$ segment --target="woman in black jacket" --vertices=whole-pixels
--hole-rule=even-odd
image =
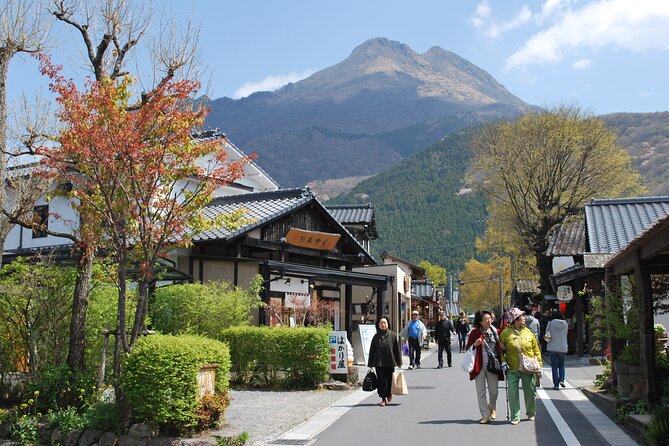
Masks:
[[[377,324],[377,332],[372,339],[369,354],[368,367],[375,367],[377,378],[377,393],[382,400],[379,406],[384,406],[392,400],[391,387],[392,375],[396,366],[401,368],[402,362],[402,355],[399,341],[397,335],[390,330],[389,321],[385,316],[380,318]]]

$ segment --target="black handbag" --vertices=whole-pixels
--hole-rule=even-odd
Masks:
[[[498,374],[501,373],[501,366],[499,360],[492,355],[493,354],[488,353],[488,356],[487,371],[494,374]]]
[[[488,357],[487,367],[487,371],[494,374],[498,374],[502,372],[501,365],[499,361],[495,356],[489,346],[484,342],[484,343]]]
[[[371,369],[370,368],[362,382],[362,390],[365,391],[369,391],[367,392],[374,391],[377,387],[377,378],[373,370]]]

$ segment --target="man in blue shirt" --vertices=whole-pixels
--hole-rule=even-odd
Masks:
[[[421,356],[421,347],[427,336],[427,330],[423,322],[418,319],[419,312],[415,309],[412,313],[412,320],[404,327],[400,333],[401,338],[408,340],[410,365],[407,369],[411,370],[415,368],[420,368]]]

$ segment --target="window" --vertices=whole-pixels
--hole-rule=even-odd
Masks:
[[[48,225],[49,205],[39,205],[34,208],[34,213],[33,218],[38,227],[33,227],[33,238],[42,238],[47,237],[46,229],[48,229]]]

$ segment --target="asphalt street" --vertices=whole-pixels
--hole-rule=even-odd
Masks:
[[[476,400],[474,383],[460,367],[464,354],[453,353],[453,367],[437,369],[436,347],[424,352],[421,369],[406,370],[407,363],[403,367],[410,394],[403,396],[394,396],[392,402],[385,407],[377,406],[380,400],[375,392],[358,391],[339,401],[310,420],[276,440],[271,444],[296,445],[337,446],[348,444],[383,445],[403,445],[408,444],[441,445],[448,441],[466,445],[487,445],[512,441],[514,446],[531,445],[585,445],[589,446],[610,445],[620,446],[637,444],[589,401],[577,387],[589,385],[583,371],[567,368],[566,388],[554,391],[550,382],[550,366],[544,363],[543,387],[538,390],[536,421],[527,420],[521,394],[521,423],[512,426],[507,419],[506,391],[501,381],[497,406],[497,419],[486,425],[479,424],[480,417]]]

